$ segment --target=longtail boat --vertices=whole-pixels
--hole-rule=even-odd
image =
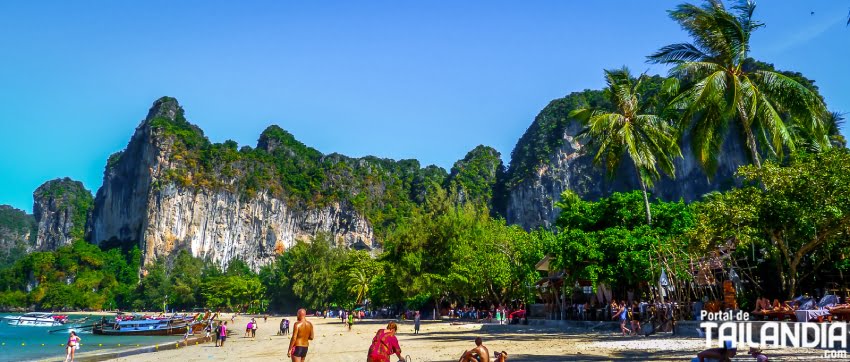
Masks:
[[[92,330],[92,334],[105,335],[138,335],[159,336],[178,335],[186,333],[187,329],[193,326],[182,319],[151,319],[149,320],[137,320],[119,321],[115,323],[106,323],[102,322],[94,326]]]

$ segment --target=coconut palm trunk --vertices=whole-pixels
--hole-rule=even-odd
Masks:
[[[639,184],[640,184],[643,196],[646,216],[648,226],[652,224],[652,219],[649,200],[648,198],[648,194],[646,185],[642,178],[641,178],[639,173]]]
[[[749,127],[745,129],[747,145],[751,154],[752,162],[757,168],[761,168],[761,163],[760,158],[757,147],[756,141],[752,131]]]

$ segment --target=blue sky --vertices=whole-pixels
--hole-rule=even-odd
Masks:
[[[517,140],[548,101],[574,91],[603,86],[602,69],[626,65],[637,72],[666,73],[666,68],[645,64],[645,56],[663,45],[688,40],[665,12],[681,1],[621,1],[447,2],[256,1],[252,2],[212,1],[3,1],[0,6],[0,203],[31,210],[33,189],[48,179],[67,176],[82,181],[93,193],[99,188],[107,155],[122,149],[154,99],[164,95],[176,96],[186,110],[189,120],[199,125],[213,141],[233,140],[253,146],[264,127],[276,123],[321,152],[413,159],[447,168],[479,143],[496,147],[506,161]],[[832,110],[850,113],[850,28],[845,27],[850,1],[821,0],[761,1],[755,17],[768,24],[752,37],[753,56],[783,69],[799,71],[816,81]]]

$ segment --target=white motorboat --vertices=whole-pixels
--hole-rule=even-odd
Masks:
[[[27,326],[50,327],[64,325],[64,319],[58,317],[51,313],[33,312],[32,313],[28,313],[18,316],[7,316],[3,318],[9,325]]]

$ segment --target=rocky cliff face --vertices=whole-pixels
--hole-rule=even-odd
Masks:
[[[192,142],[197,142],[202,133],[182,118],[183,111],[173,98],[162,98],[156,102],[146,118],[136,130],[125,151],[110,158],[105,172],[103,185],[97,194],[91,222],[90,241],[98,243],[138,243],[143,254],[144,264],[182,249],[190,251],[192,255],[209,259],[224,267],[233,257],[245,260],[254,270],[269,262],[299,239],[306,239],[319,233],[329,233],[340,245],[365,249],[373,248],[373,232],[371,224],[347,202],[308,203],[269,187],[252,178],[255,174],[266,175],[264,169],[273,163],[236,163],[218,162],[206,173],[197,172],[192,155]],[[278,144],[267,139],[261,142],[267,153]]]
[[[54,250],[75,240],[83,240],[85,233],[86,222],[90,213],[93,199],[91,193],[85,189],[82,183],[68,178],[47,181],[33,192],[33,212],[38,230],[33,249],[38,250]]]
[[[491,147],[480,145],[467,153],[464,158],[455,162],[447,178],[445,188],[456,190],[458,202],[469,202],[486,204],[494,215],[504,215],[504,185],[505,169],[499,152]]]
[[[563,191],[571,190],[584,199],[597,199],[618,191],[628,191],[640,189],[636,175],[627,159],[621,162],[620,168],[610,177],[604,167],[594,165],[592,156],[577,137],[583,128],[580,122],[569,119],[568,113],[582,102],[595,106],[593,98],[585,91],[554,101],[543,110],[518,144],[512,155],[511,168],[511,178],[513,182],[509,185],[506,218],[508,223],[520,225],[525,228],[551,227],[560,211],[554,206]],[[658,181],[651,192],[654,196],[668,201],[677,200],[693,201],[712,191],[727,189],[736,183],[734,174],[739,166],[747,163],[748,159],[736,130],[730,130],[718,162],[718,169],[713,177],[709,178],[693,157],[688,136],[683,137],[681,146],[683,157],[675,161],[676,172],[675,180],[665,177]],[[538,146],[542,155],[534,165],[521,170],[515,168],[523,147],[527,148],[535,137],[545,139],[545,146]],[[575,101],[575,97],[587,98],[587,101]],[[538,136],[533,133],[551,132],[547,135]]]
[[[16,209],[7,205],[0,205],[0,266],[13,262],[19,257],[31,249],[35,238],[36,225],[33,216],[27,214],[22,210]]]

